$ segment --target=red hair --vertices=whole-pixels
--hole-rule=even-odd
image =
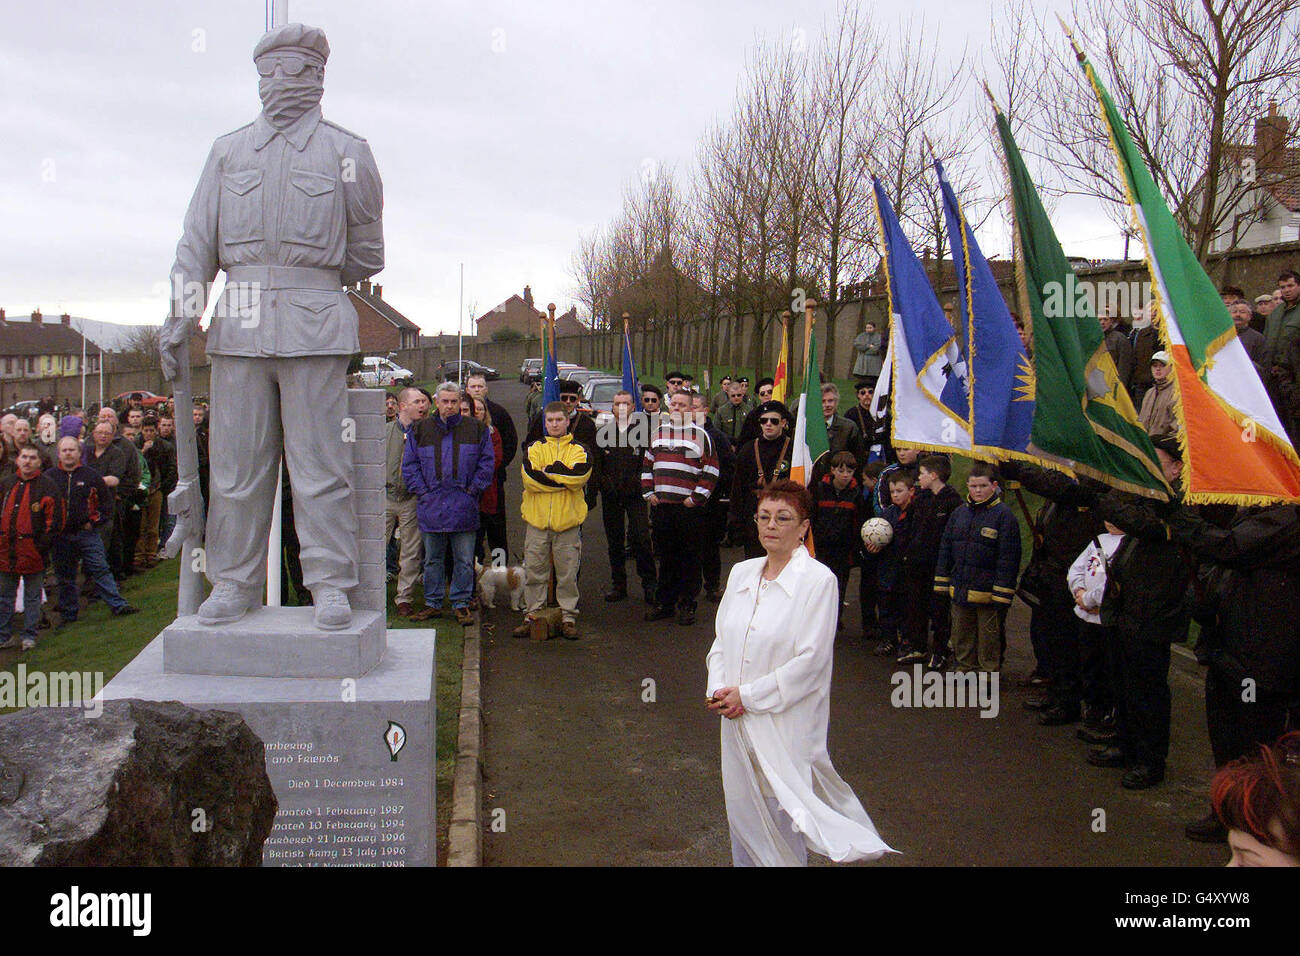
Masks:
[[[768,500],[779,501],[788,505],[797,513],[800,520],[805,520],[810,518],[814,509],[814,502],[811,494],[806,487],[799,483],[789,479],[783,479],[767,486],[759,492],[758,504]]]
[[[1300,731],[1293,731],[1280,738],[1274,746],[1261,745],[1257,756],[1239,758],[1221,768],[1211,782],[1210,795],[1214,812],[1226,827],[1247,833],[1263,844],[1286,854],[1300,855]],[[1280,831],[1280,835],[1272,830],[1275,824]]]

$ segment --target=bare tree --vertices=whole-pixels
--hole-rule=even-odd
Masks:
[[[881,59],[882,34],[856,6],[844,6],[823,42],[813,85],[813,101],[821,107],[821,123],[812,165],[815,182],[812,207],[816,229],[813,253],[825,282],[822,302],[826,317],[824,364],[829,371],[835,368],[835,328],[843,306],[841,299],[844,286],[858,284],[867,274],[867,267],[875,258],[874,244],[876,221],[872,209],[870,176],[866,153],[855,145],[861,131],[869,129],[868,102],[871,75]]]
[[[930,33],[922,19],[908,21],[888,45],[882,67],[873,72],[870,97],[879,119],[872,127],[863,130],[858,146],[868,157],[912,242],[925,254],[932,254],[938,263],[944,259],[946,231],[932,168],[933,158],[956,165],[966,157],[970,137],[964,134],[964,125],[953,121],[967,84],[966,53],[954,59],[938,54],[937,32]]]
[[[1203,262],[1213,252],[1234,248],[1265,210],[1261,185],[1277,187],[1296,178],[1294,167],[1284,161],[1286,147],[1294,145],[1294,130],[1272,125],[1279,135],[1266,168],[1256,168],[1252,138],[1268,102],[1279,112],[1294,117],[1300,104],[1300,0],[1077,0],[1071,13],[1078,37],[1113,96],[1137,148],[1195,252]],[[1112,206],[1112,215],[1127,227],[1130,215],[1105,129],[1097,117],[1095,97],[1074,61],[1073,49],[1055,26],[1038,19],[1031,42],[1045,57],[1027,123],[1036,129],[1037,149],[1049,154],[1068,191],[1101,199]]]
[[[145,325],[133,327],[123,338],[122,347],[118,350],[123,356],[122,367],[127,368],[149,369],[160,367],[160,342],[161,326]]]

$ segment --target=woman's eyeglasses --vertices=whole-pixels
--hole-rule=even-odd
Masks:
[[[759,513],[754,516],[755,523],[760,526],[774,524],[778,527],[782,528],[787,527],[798,520],[797,516],[785,513],[773,515],[765,513]]]

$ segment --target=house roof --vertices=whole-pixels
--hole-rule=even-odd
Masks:
[[[1300,211],[1300,147],[1288,147],[1283,150],[1282,173],[1277,179],[1257,170],[1258,185],[1267,190],[1272,197],[1290,212]],[[1230,164],[1239,167],[1243,159],[1256,157],[1256,147],[1252,145],[1232,144],[1225,147],[1225,153]]]
[[[364,303],[399,329],[419,333],[419,326],[414,323],[380,297],[372,292],[367,292],[355,287],[348,287],[347,291],[349,295]]]
[[[16,321],[7,318],[0,327],[0,356],[35,356],[47,354],[81,354],[83,346],[82,336],[74,329],[65,325],[57,318],[52,322],[47,319],[38,324],[30,320]],[[100,355],[101,349],[87,338],[85,342],[86,355]]]

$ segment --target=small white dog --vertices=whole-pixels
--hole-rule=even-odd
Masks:
[[[494,608],[497,595],[509,593],[511,610],[519,611],[525,609],[524,596],[524,569],[522,565],[512,566],[483,566],[476,561],[475,568],[481,607],[486,608]]]

